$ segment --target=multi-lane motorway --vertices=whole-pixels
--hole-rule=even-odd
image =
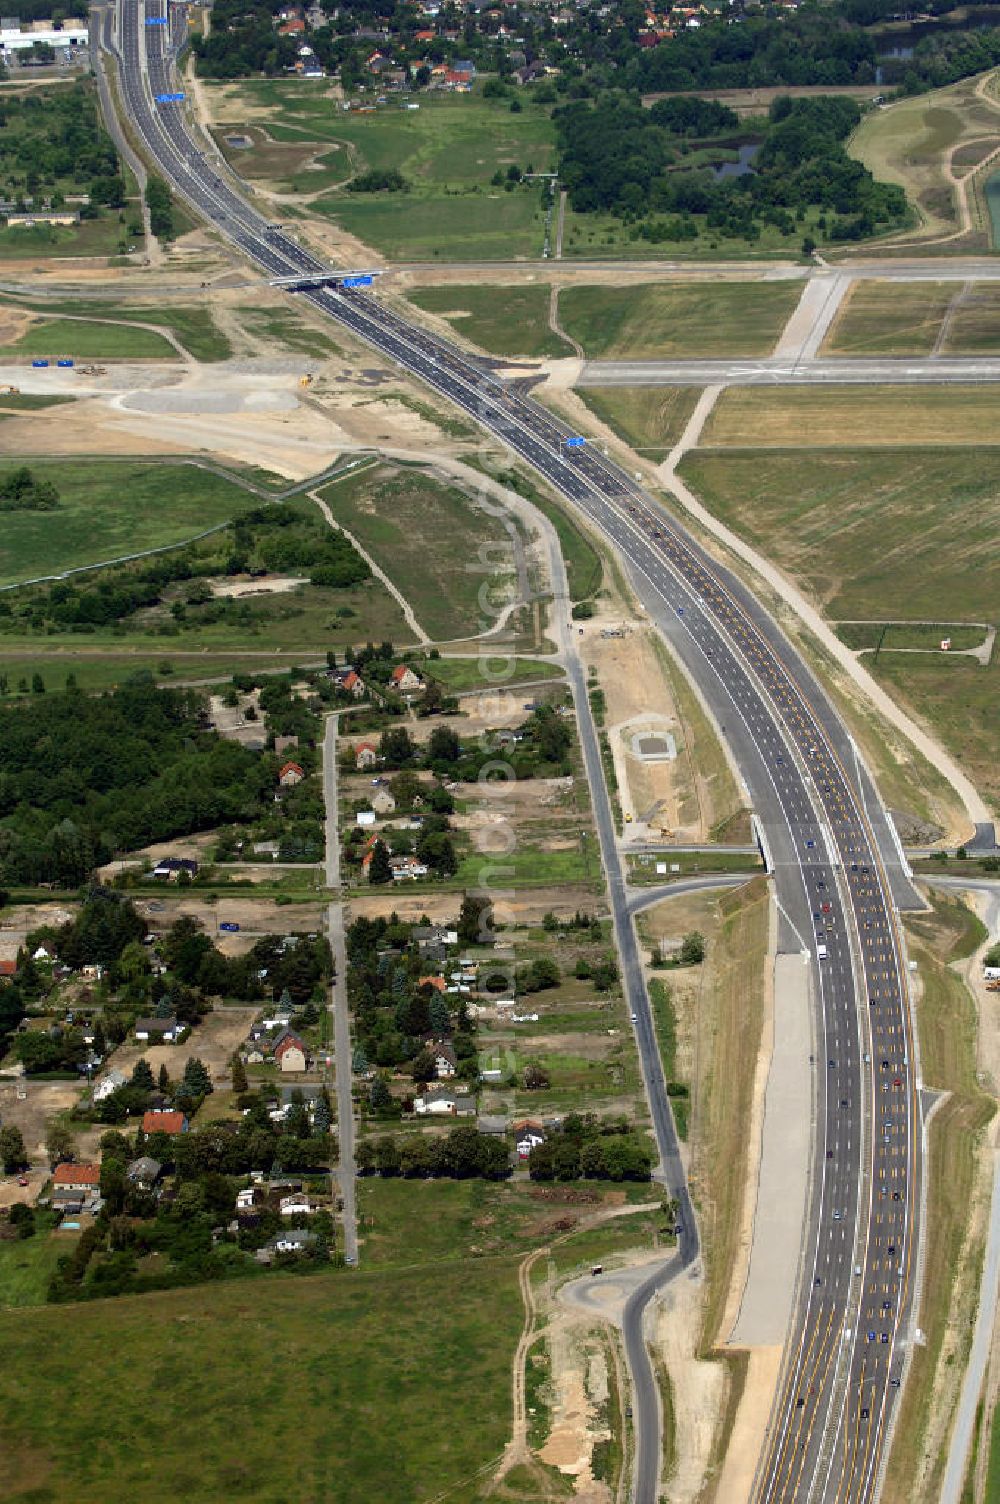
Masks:
[[[592,448],[567,448],[568,431],[554,417],[452,346],[413,326],[369,292],[307,283],[330,270],[256,211],[232,177],[189,133],[183,104],[155,98],[176,91],[172,59],[184,29],[176,11],[167,27],[144,24],[163,13],[164,0],[118,0],[116,37],[124,101],[144,151],[186,200],[270,277],[301,277],[301,295],[471,415],[537,470],[611,542],[649,612],[695,677],[737,759],[768,846],[781,918],[781,945],[810,955],[815,995],[814,1159],[800,1278],[779,1392],[754,1489],[757,1500],[850,1504],[875,1497],[903,1377],[914,1295],[921,1165],[921,1136],[905,962],[895,907],[911,895],[888,821],[844,728],[810,672],[746,588],[691,539],[628,475]],[[645,996],[635,1023],[657,1137],[671,1190],[688,1203]],[[638,1504],[653,1504],[656,1474],[646,1469],[634,1484]],[[694,1218],[687,1216],[682,1234],[681,1253],[688,1262],[698,1253]]]

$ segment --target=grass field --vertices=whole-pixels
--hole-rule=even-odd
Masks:
[[[1000,528],[997,499],[1000,494],[1000,453],[960,447],[952,450],[806,450],[786,454],[745,449],[723,454],[702,449],[686,457],[681,468],[686,480],[719,518],[802,581],[834,620],[907,619],[993,620],[1000,595]]]
[[[51,1233],[48,1219],[39,1213],[36,1222],[37,1232],[28,1240],[0,1241],[0,1309],[45,1305],[48,1282],[60,1255],[72,1251],[77,1239],[70,1233]]]
[[[824,343],[823,353],[841,355],[929,355],[933,350],[943,320],[956,289],[956,284],[949,282],[896,282],[864,279],[855,283],[840,310]]]
[[[597,418],[613,430],[631,447],[654,462],[661,462],[681,436],[700,395],[700,389],[693,387],[657,387],[639,388],[609,387],[577,387],[576,393],[594,413]]]
[[[84,299],[47,300],[43,303],[32,303],[20,297],[0,297],[0,307],[6,305],[47,314],[61,315],[66,319],[111,319],[117,324],[149,324],[168,329],[197,361],[208,363],[226,359],[233,353],[230,342],[215,323],[209,307],[196,305],[176,305],[168,299],[146,306],[131,302],[125,307],[110,300]],[[176,353],[170,347],[166,353],[173,359]],[[134,331],[138,335],[146,331]]]
[[[153,330],[131,327],[126,324],[93,322],[58,317],[37,320],[16,341],[0,348],[0,355],[6,358],[67,357],[78,359],[177,359],[177,353],[170,343]]]
[[[417,471],[380,466],[326,487],[322,493],[336,519],[366,548],[398,587],[428,635],[437,640],[457,639],[493,623],[479,605],[479,590],[513,584],[512,570],[497,571],[495,566],[513,555],[501,520],[476,507],[462,492],[444,485]]]
[[[340,352],[340,347],[325,334],[315,330],[308,323],[291,312],[282,309],[241,307],[234,310],[250,335],[267,341],[269,345],[281,347],[293,353],[308,355],[320,359]]]
[[[718,446],[843,447],[847,434],[853,446],[884,447],[888,439],[900,446],[947,445],[986,445],[1000,442],[1000,392],[992,385],[837,386],[826,387],[785,387],[781,392],[763,387],[729,387],[723,392],[702,430],[701,443],[706,447]],[[630,409],[627,400],[621,403],[627,423]]]
[[[991,449],[946,449],[753,451],[698,451],[683,462],[684,477],[719,517],[792,575],[834,621],[995,621],[1000,589],[1000,455]],[[864,660],[876,676],[938,733],[987,798],[1000,806],[1000,772],[995,711],[1000,664],[996,655],[987,669],[967,658],[915,653]]]
[[[370,169],[400,171],[410,186],[409,193],[352,193],[336,190],[313,201],[312,211],[331,218],[390,259],[504,259],[520,255],[541,257],[544,229],[541,184],[519,186],[509,193],[489,182],[498,165],[545,171],[552,165],[554,135],[548,108],[526,102],[521,113],[511,114],[505,101],[486,101],[480,94],[423,96],[416,112],[388,106],[367,114],[337,110],[326,97],[283,82],[256,82],[227,88],[217,117],[242,129],[248,114],[279,144],[322,153],[321,171],[300,172],[301,186],[316,186]],[[267,144],[234,155],[255,174],[274,172],[278,162],[254,161],[260,151],[275,151]]]
[[[825,355],[961,355],[994,354],[1000,351],[1000,287],[990,282],[902,282],[868,279],[854,283],[822,347]]]
[[[41,675],[47,691],[63,688],[70,673],[80,690],[99,690],[114,687],[135,673],[148,671],[163,685],[229,679],[235,674],[262,669],[279,672],[284,662],[291,668],[310,661],[320,663],[323,657],[314,649],[279,659],[273,650],[255,655],[242,650],[238,655],[223,651],[183,652],[171,645],[137,652],[122,652],[120,639],[95,649],[88,636],[86,648],[79,647],[80,637],[64,638],[59,646],[21,641],[11,648],[11,638],[1,636],[2,668],[13,693],[22,679],[30,683],[35,672]]]
[[[179,1496],[203,1504],[232,1497],[272,1504],[294,1496],[323,1504],[408,1504],[459,1484],[502,1450],[510,1425],[510,1363],[523,1318],[514,1258],[400,1269],[266,1278],[0,1317],[5,1361],[0,1389],[8,1499],[34,1503],[71,1497],[83,1504],[126,1498],[138,1504],[173,1504]],[[289,1486],[289,1452],[275,1440],[295,1436],[295,1486]],[[478,1490],[466,1482],[448,1497],[469,1504]]]
[[[961,228],[955,192],[946,170],[952,151],[972,140],[1000,145],[1000,115],[974,93],[980,79],[971,77],[949,87],[893,102],[889,108],[867,112],[848,144],[848,150],[870,169],[877,180],[899,183],[919,216],[919,229],[906,239],[934,241]],[[945,243],[945,252],[989,248],[987,219],[979,192],[971,193],[972,227],[968,234]]]
[[[42,410],[50,407],[72,403],[75,399],[71,396],[13,393],[15,394],[0,394],[0,407],[4,410],[21,411]]]
[[[798,282],[722,282],[707,283],[654,284],[623,287],[568,287],[561,292],[559,301],[560,323],[590,357],[645,359],[664,357],[752,356],[769,354],[802,293]]]
[[[183,540],[254,505],[256,500],[239,485],[193,465],[137,460],[93,460],[53,461],[31,458],[33,472],[55,484],[61,501],[55,512],[6,514],[0,544],[0,584],[46,575]]]
[[[934,1395],[954,1403],[969,1344],[977,1297],[981,1242],[969,1241],[969,1213],[977,1178],[977,1161],[983,1132],[996,1106],[978,1083],[976,1065],[976,1015],[973,1000],[959,977],[948,969],[948,962],[967,954],[980,935],[975,916],[958,901],[932,896],[933,913],[909,920],[910,952],[919,965],[923,993],[917,1011],[923,1077],[927,1085],[950,1092],[929,1125],[929,1178],[923,1292],[919,1320],[926,1342],[913,1350],[884,1496],[888,1504],[905,1504],[906,1499],[939,1497],[944,1450],[925,1461],[923,1441]]]
[[[980,647],[984,640],[983,627],[954,627],[944,622],[931,624],[858,622],[838,624],[838,637],[854,650],[873,649],[890,652],[894,650],[914,650],[940,653],[940,641],[948,637],[951,642],[951,651],[957,652]]]
[[[83,221],[75,226],[54,226],[50,225],[18,226],[0,229],[0,260],[19,260],[25,258],[112,256],[117,254],[125,229],[115,213],[105,213],[96,219]]]
[[[515,658],[507,662],[505,653],[500,652],[496,658],[490,658],[488,646],[482,658],[442,658],[428,662],[425,666],[425,672],[455,694],[484,687],[502,687],[506,683],[523,683],[536,680],[560,680],[565,676],[559,664],[524,658]],[[510,669],[498,680],[495,671],[500,662]]]
[[[505,287],[464,286],[450,285],[446,287],[418,288],[408,293],[408,300],[418,307],[447,319],[458,333],[490,354],[534,358],[567,356],[573,353],[571,347],[549,328],[550,290],[544,285]]]

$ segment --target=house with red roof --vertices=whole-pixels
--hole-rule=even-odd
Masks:
[[[149,1110],[144,1113],[142,1123],[143,1132],[147,1134],[160,1133],[171,1135],[177,1135],[188,1131],[188,1120],[183,1112],[176,1110]]]
[[[401,663],[392,672],[391,681],[393,688],[401,692],[413,692],[423,688],[423,682],[410,666]]]
[[[100,1183],[100,1168],[98,1164],[90,1163],[82,1164],[60,1163],[53,1172],[52,1181],[54,1189],[88,1194],[98,1191]]]
[[[278,782],[283,787],[289,787],[294,786],[301,782],[305,776],[304,771],[300,765],[292,760],[285,763],[279,771]]]

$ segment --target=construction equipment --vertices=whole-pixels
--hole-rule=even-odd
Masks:
[[[312,385],[313,377],[311,373],[304,373],[299,379],[299,383],[300,387],[308,387]]]
[[[20,393],[20,388],[14,385],[5,385],[2,390],[6,395],[16,395]]]
[[[91,365],[90,366],[76,367],[77,374],[93,377],[94,376],[104,376],[107,372],[107,368],[99,366]]]

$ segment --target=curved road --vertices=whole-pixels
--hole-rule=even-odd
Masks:
[[[118,0],[118,38],[123,90],[135,132],[179,193],[271,277],[298,277],[302,296],[474,417],[542,475],[611,542],[648,612],[698,681],[742,771],[770,852],[780,913],[779,946],[810,953],[818,1002],[813,1184],[796,1304],[779,1391],[754,1491],[758,1500],[850,1504],[876,1497],[904,1368],[915,1286],[921,1154],[916,1067],[897,905],[915,902],[893,833],[849,736],[812,675],[752,595],[623,472],[591,448],[567,446],[566,427],[478,362],[409,323],[369,293],[316,282],[330,270],[247,204],[226,170],[190,139],[181,103],[155,98],[176,91],[172,62],[185,22],[175,7],[169,27],[144,27],[146,17],[163,16],[163,0]],[[607,800],[595,809],[653,1121],[668,1189],[682,1202],[681,1263],[693,1262],[698,1245],[645,994]],[[634,1491],[640,1504],[656,1499],[659,1458],[655,1455],[638,1467]]]

